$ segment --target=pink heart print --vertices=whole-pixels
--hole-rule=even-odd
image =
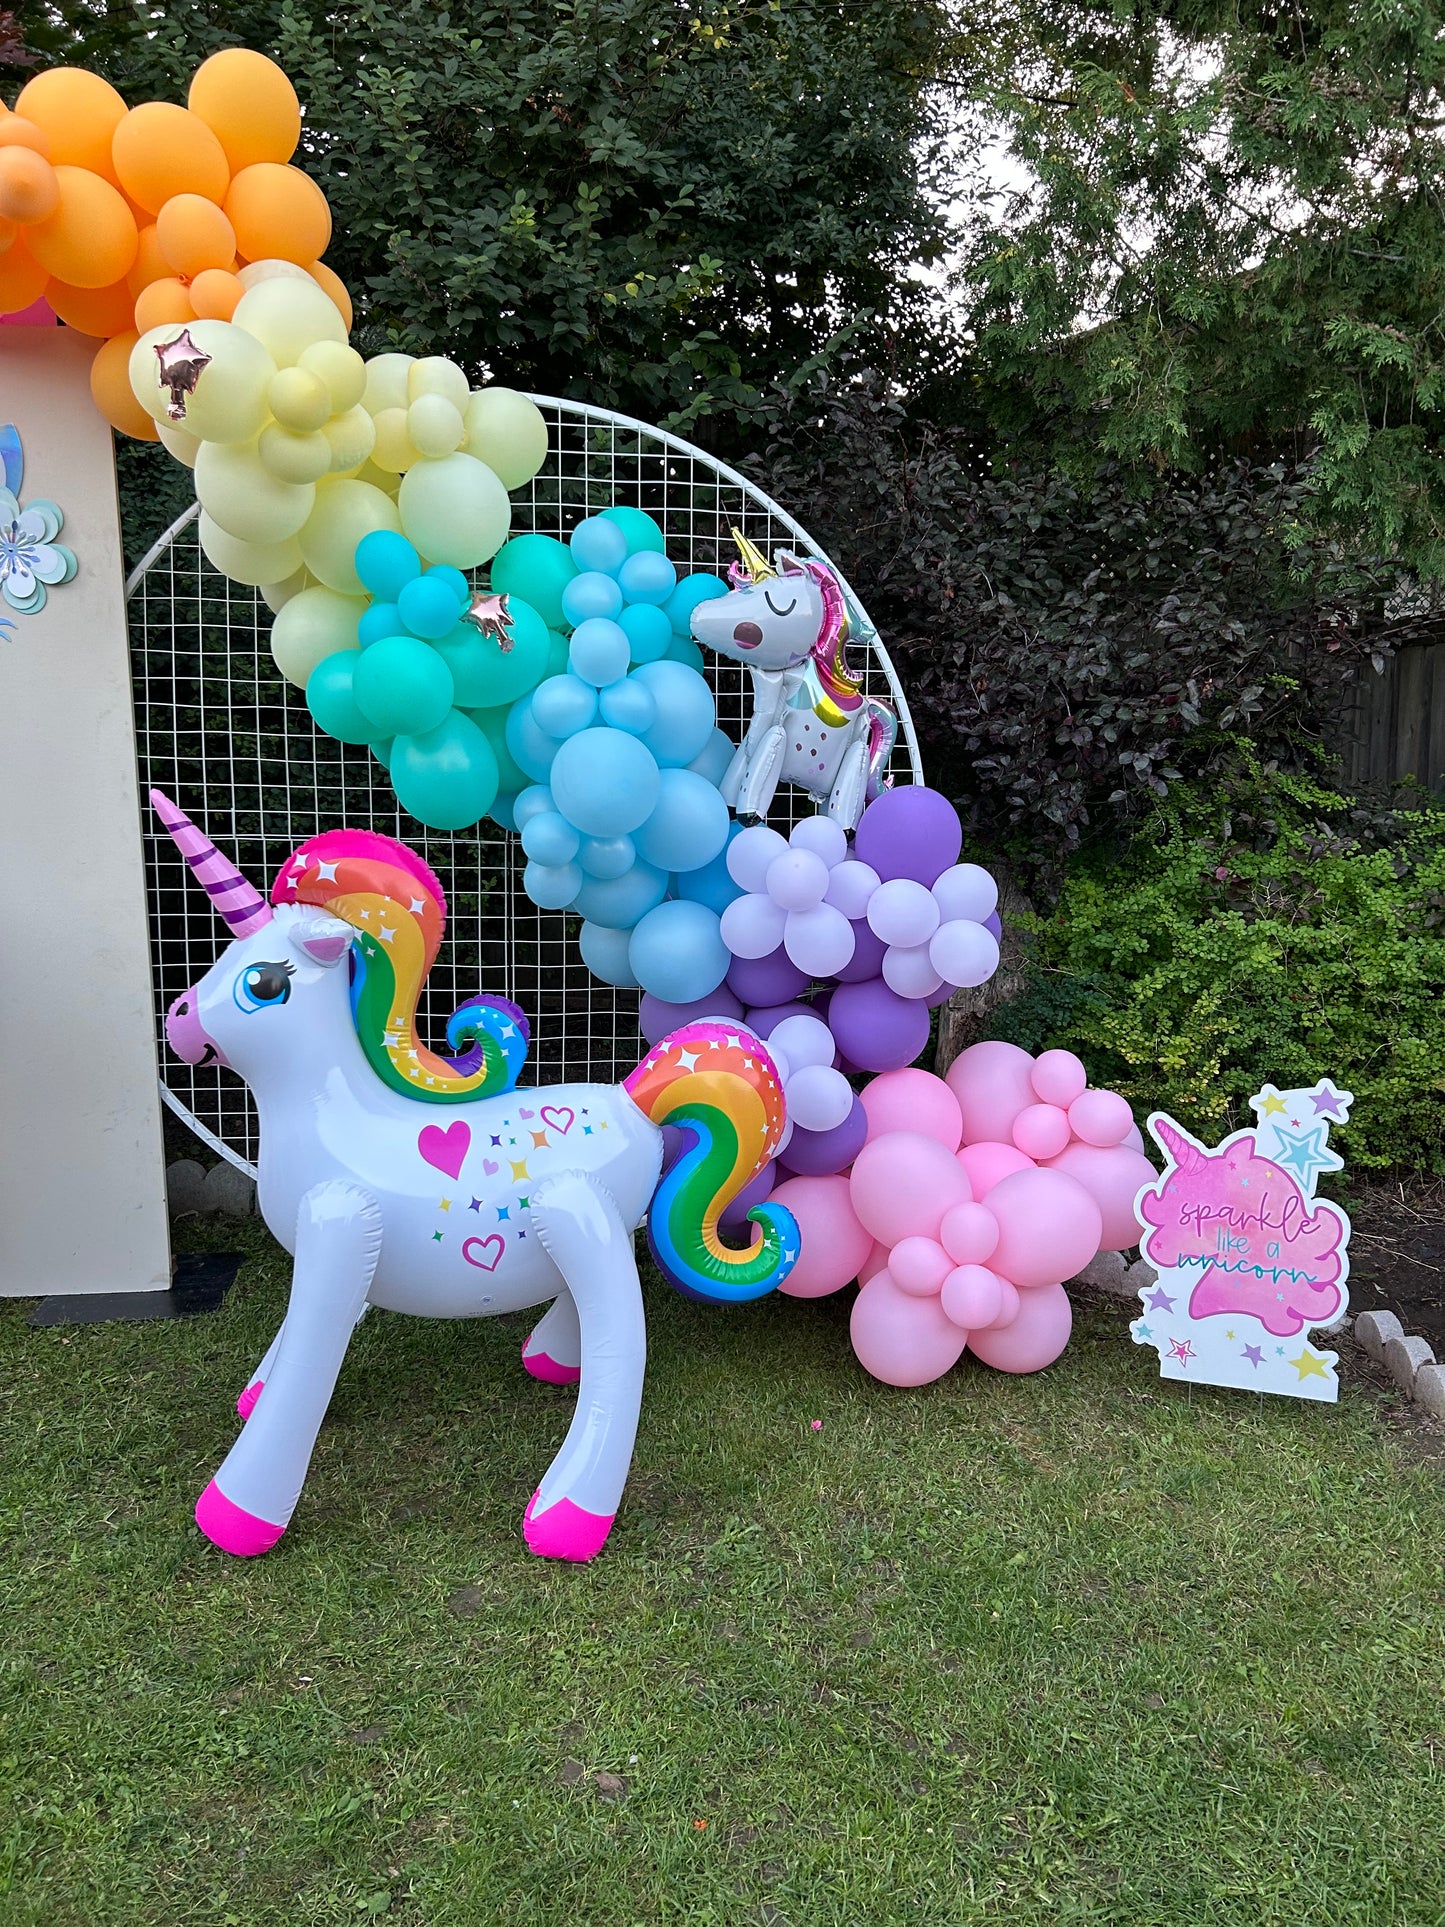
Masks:
[[[459,1120],[445,1128],[435,1125],[427,1125],[421,1131],[417,1141],[419,1154],[429,1164],[454,1180],[458,1178],[471,1143],[471,1129],[467,1123]]]
[[[504,1253],[506,1240],[499,1234],[493,1234],[485,1238],[470,1237],[462,1245],[462,1255],[466,1262],[489,1273],[495,1271]]]
[[[546,1105],[541,1108],[541,1117],[544,1125],[562,1135],[566,1135],[575,1120],[575,1113],[570,1107]]]

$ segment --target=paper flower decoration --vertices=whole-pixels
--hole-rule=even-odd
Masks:
[[[38,613],[46,605],[47,589],[68,582],[75,576],[78,564],[74,552],[56,540],[64,524],[63,513],[55,503],[39,498],[22,506],[18,495],[23,481],[23,451],[18,433],[11,424],[0,428],[0,457],[3,461],[4,486],[0,488],[0,599],[22,615]],[[13,627],[2,617],[0,624]]]

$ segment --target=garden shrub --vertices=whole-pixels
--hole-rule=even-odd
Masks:
[[[1092,854],[1076,861],[1051,914],[1026,918],[1027,988],[994,1014],[990,1033],[1034,1050],[1059,1045],[1079,1052],[1095,1083],[1119,1088],[1142,1116],[1162,1107],[1208,1142],[1253,1121],[1246,1102],[1264,1080],[1297,1088],[1327,1073],[1356,1096],[1351,1122],[1336,1138],[1351,1164],[1445,1171],[1445,811],[1428,807],[1371,813],[1298,778],[1267,771],[1245,754],[1234,786],[1255,793],[1252,807],[1232,808],[1196,789],[1180,787],[1121,855]]]

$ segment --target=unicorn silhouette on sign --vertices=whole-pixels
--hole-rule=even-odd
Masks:
[[[577,1416],[524,1513],[526,1544],[541,1556],[585,1561],[602,1547],[620,1502],[638,1421],[645,1356],[644,1312],[631,1239],[646,1212],[656,1262],[681,1291],[717,1303],[756,1298],[785,1279],[799,1255],[798,1225],[782,1206],[754,1206],[752,1245],[736,1250],[719,1237],[718,1217],[774,1153],[786,1125],[780,1078],[764,1045],[736,1024],[693,1022],[661,1041],[622,1084],[516,1089],[529,1041],[523,1013],[503,999],[471,998],[447,1025],[450,1059],[427,1050],[415,1032],[416,1001],[445,934],[446,898],[432,870],[407,846],[370,832],[337,830],[306,841],[280,869],[268,903],[184,814],[155,790],[150,800],[234,937],[213,968],[170,1007],[166,1037],[183,1060],[234,1068],[253,1090],[261,1122],[257,1201],[270,1230],[295,1259],[285,1320],[237,1403],[246,1425],[195,1509],[201,1531],[240,1557],[268,1551],[288,1527],[354,1325],[367,1304],[438,1318],[490,1316],[551,1302],[522,1349],[526,1370],[549,1383],[580,1382]],[[662,1125],[679,1126],[684,1148],[664,1174]]]
[[[720,785],[724,800],[743,822],[763,819],[782,780],[819,796],[827,815],[849,832],[883,786],[897,733],[897,717],[887,704],[865,696],[847,661],[849,617],[840,579],[827,564],[778,550],[773,567],[746,537],[732,530],[743,561],[729,566],[730,593],[698,604],[691,616],[692,635],[699,643],[750,667],[754,698],[746,733]]]

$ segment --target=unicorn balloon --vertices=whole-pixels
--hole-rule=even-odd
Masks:
[[[267,1552],[288,1527],[355,1322],[368,1304],[438,1318],[490,1316],[551,1302],[522,1349],[526,1370],[548,1383],[580,1382],[578,1408],[566,1439],[525,1509],[524,1539],[539,1556],[586,1561],[602,1547],[619,1506],[638,1422],[645,1356],[644,1313],[631,1236],[646,1213],[656,1262],[684,1293],[719,1303],[756,1298],[786,1278],[800,1251],[796,1221],[780,1206],[754,1206],[752,1245],[735,1250],[717,1232],[720,1214],[773,1154],[786,1124],[780,1077],[765,1047],[739,1025],[693,1022],[662,1040],[621,1086],[575,1084],[528,1091],[515,1087],[529,1043],[523,1013],[502,999],[471,998],[447,1025],[450,1058],[430,1052],[416,1034],[417,999],[445,934],[446,898],[432,870],[406,846],[370,832],[336,830],[304,842],[278,873],[268,903],[183,813],[153,790],[153,805],[233,936],[207,975],[170,1007],[168,1042],[186,1062],[230,1066],[250,1085],[260,1114],[259,1210],[295,1263],[286,1318],[237,1403],[245,1426],[196,1506],[197,1525],[218,1546],[241,1557]],[[681,1127],[682,1152],[663,1172],[663,1123]]]
[[[827,814],[849,832],[883,786],[897,733],[897,718],[889,705],[864,696],[846,661],[849,619],[840,579],[826,564],[779,550],[773,568],[749,540],[733,531],[743,561],[729,566],[730,592],[699,604],[690,617],[693,638],[751,669],[753,700],[747,731],[720,785],[724,800],[744,822],[763,819],[782,780],[819,796]]]

